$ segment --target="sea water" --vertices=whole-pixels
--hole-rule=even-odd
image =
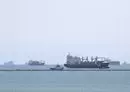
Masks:
[[[130,71],[0,71],[0,92],[130,92]]]

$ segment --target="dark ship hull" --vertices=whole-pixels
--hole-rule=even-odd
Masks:
[[[29,64],[27,65],[36,66],[41,66],[46,64],[42,63],[40,64]]]
[[[56,69],[58,68],[50,68],[50,70],[63,70],[65,68]]]
[[[103,63],[99,64],[90,63],[86,64],[64,64],[65,67],[72,68],[110,68],[108,67],[109,63]]]

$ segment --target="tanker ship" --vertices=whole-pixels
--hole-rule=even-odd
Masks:
[[[98,57],[96,56],[95,58],[93,57],[92,56],[90,61],[87,56],[86,58],[83,57],[81,58],[76,56],[72,56],[69,54],[68,56],[67,54],[67,58],[66,56],[67,60],[66,64],[64,64],[65,67],[72,68],[109,68],[109,62],[111,60],[103,57]]]

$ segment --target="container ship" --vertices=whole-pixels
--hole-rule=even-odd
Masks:
[[[69,53],[66,58],[67,58],[67,60],[66,64],[64,64],[65,67],[72,68],[109,68],[109,61],[111,60],[103,57],[94,57],[96,58],[92,57],[91,56],[91,60],[88,60],[88,57],[86,57],[86,60],[83,56],[82,58],[75,56],[71,56]]]
[[[35,60],[36,61],[32,60],[29,60],[27,64],[30,65],[45,65],[45,61],[41,61],[43,60],[39,61]]]

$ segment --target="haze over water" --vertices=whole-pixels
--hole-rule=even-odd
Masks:
[[[130,5],[130,0],[0,0],[0,41],[1,45],[0,50],[0,63],[6,62],[12,60],[16,63],[20,64],[26,62],[30,59],[37,60],[46,60],[49,64],[60,63],[64,63],[66,54],[69,52],[73,55],[84,56],[100,56],[109,57],[115,60],[125,61],[130,62],[130,36],[129,38],[130,30]]]

